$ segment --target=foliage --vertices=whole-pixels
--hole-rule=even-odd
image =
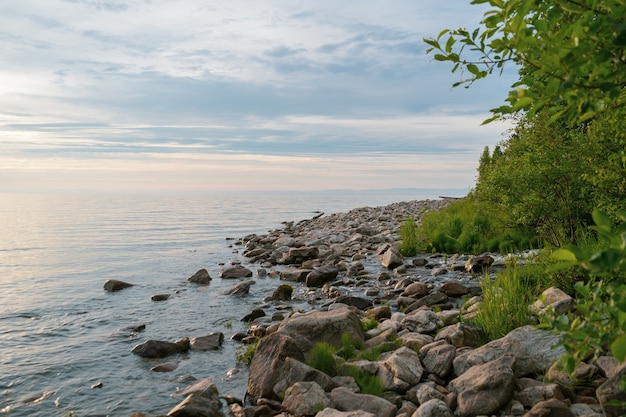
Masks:
[[[521,117],[508,139],[501,144],[490,158],[487,148],[480,159],[479,176],[475,191],[478,200],[496,205],[509,214],[511,220],[518,228],[532,230],[545,242],[557,247],[574,242],[578,229],[590,221],[589,214],[593,207],[593,200],[588,197],[590,188],[582,175],[594,171],[588,160],[590,145],[584,131],[579,128],[570,128],[561,122],[548,123],[548,118],[542,114],[534,116]]]
[[[482,328],[490,340],[494,340],[504,336],[514,329],[531,323],[528,308],[535,296],[534,285],[538,279],[536,275],[539,271],[535,268],[528,267],[518,268],[517,263],[513,263],[503,271],[498,273],[494,280],[487,274],[481,282],[483,300],[477,315],[474,320],[476,325]]]
[[[259,341],[251,344],[237,346],[236,351],[236,362],[237,364],[249,366],[253,358],[255,353],[258,346]]]
[[[582,314],[559,317],[552,321],[556,329],[564,331],[564,345],[567,352],[565,359],[566,369],[571,372],[576,364],[590,354],[599,355],[608,347],[618,361],[623,362],[626,356],[626,211],[619,214],[621,223],[614,228],[608,215],[598,210],[594,210],[593,217],[595,224],[593,228],[607,245],[603,250],[593,253],[574,246],[555,251],[552,256],[561,262],[556,268],[566,268],[574,265],[578,265],[589,271],[596,278],[585,284],[577,283],[576,289],[580,295],[577,306]]]
[[[418,253],[418,249],[419,243],[417,236],[417,225],[414,218],[410,218],[406,219],[400,228],[401,242],[398,249],[401,254],[405,256],[414,256]]]
[[[369,317],[361,321],[362,327],[364,331],[369,331],[367,330],[375,329],[379,324],[378,320],[372,317]]]
[[[402,346],[402,341],[395,336],[391,336],[383,343],[379,345],[369,348],[361,350],[356,357],[361,360],[376,361],[380,359],[380,357],[383,353],[395,350]]]
[[[346,333],[342,333],[341,337],[342,347],[337,351],[337,355],[346,360],[349,360],[355,357],[357,347],[355,341],[349,333],[345,332]]]
[[[511,251],[517,249],[527,249],[533,245],[538,246],[538,242],[534,240],[532,234],[512,224],[507,213],[498,209],[497,205],[484,201],[478,200],[475,194],[471,193],[467,197],[451,204],[441,210],[425,214],[419,227],[416,231],[417,252],[472,253],[481,253],[487,251]]]
[[[452,72],[461,71],[466,77],[453,85],[468,85],[495,72],[502,72],[507,63],[521,67],[520,80],[513,85],[506,100],[508,104],[492,110],[495,118],[522,110],[535,114],[545,108],[554,120],[560,119],[575,122],[585,121],[611,106],[626,84],[626,3],[622,0],[553,0],[539,1],[517,0],[473,0],[472,4],[489,4],[492,8],[485,13],[479,27],[471,31],[464,28],[442,31],[437,37],[423,40],[430,46],[429,53],[434,52],[435,60],[452,62]]]
[[[337,375],[337,363],[335,357],[335,349],[333,345],[325,342],[318,342],[314,344],[307,361],[308,365],[330,376],[334,376]]]
[[[353,365],[345,364],[342,368],[342,374],[352,376],[359,387],[362,394],[368,394],[378,396],[382,396],[384,389],[379,377],[377,375],[373,375],[364,370]]]

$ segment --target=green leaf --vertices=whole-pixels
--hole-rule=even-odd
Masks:
[[[576,262],[580,259],[577,259],[576,255],[572,250],[568,249],[558,249],[551,254],[551,258],[555,260],[562,261],[569,261]]]
[[[592,213],[592,217],[597,227],[601,230],[608,232],[610,232],[612,225],[610,218],[607,214],[595,208]]]
[[[611,344],[610,348],[613,355],[621,364],[626,357],[626,334],[624,334],[619,337]]]
[[[526,96],[523,97],[519,98],[518,98],[513,101],[513,105],[512,106],[513,110],[519,110],[527,107],[531,105],[534,101],[534,99],[530,97]]]
[[[480,71],[478,67],[474,64],[467,64],[467,70],[474,75],[479,75],[480,73]]]

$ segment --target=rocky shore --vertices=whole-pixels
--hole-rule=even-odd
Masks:
[[[418,221],[425,212],[441,209],[454,199],[443,199],[405,202],[379,207],[365,207],[339,214],[317,214],[313,219],[285,223],[283,228],[261,235],[249,235],[232,243],[242,256],[241,262],[223,267],[219,278],[235,280],[229,293],[234,297],[245,297],[256,280],[276,280],[276,284],[265,300],[242,318],[248,325],[246,334],[233,335],[252,355],[245,398],[220,397],[217,387],[207,378],[178,393],[185,399],[166,416],[238,417],[287,416],[344,417],[509,416],[621,416],[625,408],[609,404],[611,400],[626,400],[626,394],[618,383],[626,368],[608,355],[578,366],[574,378],[558,370],[556,363],[564,352],[558,335],[532,326],[517,328],[503,338],[486,343],[482,330],[469,323],[481,306],[479,279],[487,268],[492,274],[505,264],[504,256],[489,253],[479,257],[433,254],[405,258],[397,251],[399,225],[410,216]],[[217,333],[198,340],[147,341],[132,350],[145,357],[163,357],[190,349],[219,349],[225,335]],[[576,308],[572,299],[553,287],[532,308],[537,315],[550,305],[561,313]],[[198,285],[206,285],[211,279],[203,269],[189,278]]]

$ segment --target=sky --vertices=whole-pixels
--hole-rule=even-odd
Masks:
[[[503,123],[480,124],[490,116],[489,110],[502,104],[517,74],[513,71],[481,81],[469,89],[450,87],[462,75],[450,73],[450,66],[433,60],[422,38],[435,37],[443,28],[477,27],[485,10],[464,0],[360,0],[351,2],[279,0],[3,0],[0,4],[0,192],[89,190],[98,191],[181,191],[296,190],[424,188],[470,189],[474,184],[479,156],[485,146],[496,145],[510,126]]]

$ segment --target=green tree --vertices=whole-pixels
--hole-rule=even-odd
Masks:
[[[583,174],[589,171],[588,159],[588,142],[583,131],[578,128],[569,128],[560,122],[548,123],[545,116],[539,115],[521,117],[509,138],[501,144],[504,150],[501,155],[491,159],[491,170],[485,170],[478,180],[475,191],[478,198],[500,205],[518,226],[535,230],[537,234],[547,242],[555,246],[574,243],[578,228],[585,225],[591,220],[589,214],[593,208],[593,201],[587,197],[587,184],[583,179]]]
[[[464,28],[443,31],[435,38],[423,39],[431,47],[428,52],[434,52],[435,60],[452,62],[452,72],[462,71],[464,78],[454,85],[468,85],[495,72],[501,72],[508,63],[521,68],[519,81],[512,85],[505,105],[492,110],[495,118],[522,110],[532,114],[547,108],[553,119],[580,122],[588,120],[607,108],[613,108],[626,83],[626,0],[473,0],[471,4],[487,4],[493,8],[485,13],[479,27],[471,31]]]

